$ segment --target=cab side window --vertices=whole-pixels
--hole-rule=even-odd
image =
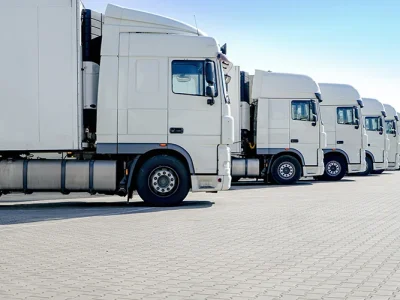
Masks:
[[[354,113],[354,108],[352,107],[340,107],[338,108],[337,109],[337,123],[339,124],[352,125],[356,125]]]
[[[309,101],[302,101],[296,100],[291,102],[291,110],[292,118],[293,120],[306,121],[311,121],[311,102]]]
[[[366,117],[365,120],[365,127],[367,131],[379,131],[379,117]]]
[[[178,94],[183,94],[197,96],[205,96],[205,88],[206,84],[205,79],[205,61],[185,60],[176,60],[172,62],[172,89],[173,93]],[[217,78],[216,75],[215,73],[215,78]],[[217,90],[216,95],[217,97]]]
[[[386,123],[386,133],[389,134],[395,134],[395,121],[391,120],[387,120],[385,121]]]

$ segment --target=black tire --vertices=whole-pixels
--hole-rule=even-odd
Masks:
[[[288,185],[296,183],[301,177],[301,165],[297,159],[291,156],[286,155],[279,157],[272,163],[271,170],[271,178],[272,182],[277,184],[284,185]]]
[[[373,169],[373,162],[371,157],[367,156],[366,155],[366,160],[367,166],[366,170],[363,172],[358,173],[358,175],[363,176],[367,176],[372,173]]]
[[[165,207],[166,206],[175,206],[181,204],[188,194],[190,187],[190,177],[188,172],[183,163],[178,159],[174,157],[166,155],[158,155],[160,156],[155,156],[145,161],[138,171],[136,181],[136,188],[139,195],[145,203],[151,206]]]
[[[386,170],[382,169],[384,170],[374,170],[373,169],[372,174],[377,174],[377,175],[381,174]]]
[[[338,156],[328,156],[328,157],[324,159],[325,170],[323,175],[321,177],[322,180],[329,181],[338,181],[342,179],[345,175],[347,171],[346,164],[346,162],[342,157]]]

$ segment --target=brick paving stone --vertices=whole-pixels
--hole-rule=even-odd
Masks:
[[[45,195],[9,195],[0,197],[0,299],[176,299],[289,299],[377,299],[398,299],[400,292],[400,204],[397,185],[400,180],[400,172],[386,172],[380,176],[350,177],[338,183],[308,182],[288,187],[281,187],[239,183],[230,191],[217,194],[190,194],[184,206],[176,208],[148,208],[136,201],[126,206],[124,199],[116,197],[101,197]]]

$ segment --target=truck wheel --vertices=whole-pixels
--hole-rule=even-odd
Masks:
[[[293,158],[295,157],[285,155],[277,158],[272,164],[271,169],[271,173],[272,181],[278,184],[283,185],[287,185],[292,184],[296,182],[300,179],[301,175],[301,166],[297,159]]]
[[[152,206],[175,206],[180,204],[186,197],[189,191],[190,187],[189,175],[183,163],[175,157],[164,155],[160,155],[148,159],[140,168],[137,175],[136,184],[137,192],[144,202]]]
[[[373,169],[373,163],[372,159],[368,156],[366,156],[366,162],[367,166],[366,171],[359,173],[357,174],[361,176],[366,176],[372,173]]]
[[[346,163],[344,159],[338,156],[331,156],[325,159],[324,160],[325,166],[325,170],[323,175],[321,179],[329,181],[338,181],[342,179],[345,176],[346,172]]]

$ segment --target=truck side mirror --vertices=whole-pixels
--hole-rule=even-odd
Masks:
[[[312,126],[316,126],[317,125],[318,117],[316,114],[312,114],[311,118],[312,124]]]
[[[358,121],[360,118],[359,113],[359,109],[356,107],[354,107],[355,117]]]
[[[359,129],[359,127],[360,123],[358,118],[356,118],[355,121],[355,129]]]
[[[215,73],[214,66],[213,62],[209,61],[207,61],[205,67],[206,76],[206,80],[209,85],[214,85],[215,83]]]
[[[207,100],[207,104],[212,106],[213,105],[215,104],[214,96],[215,94],[215,88],[212,86],[207,86],[206,89],[206,96],[210,97],[212,98]]]
[[[313,100],[311,100],[311,114],[312,112],[311,116],[312,126],[316,126],[317,124],[318,119],[317,112],[316,102]]]
[[[378,126],[379,130],[379,134],[382,135],[383,135],[384,131],[384,127],[383,120],[382,118],[379,118],[379,126],[378,124],[379,128]]]

